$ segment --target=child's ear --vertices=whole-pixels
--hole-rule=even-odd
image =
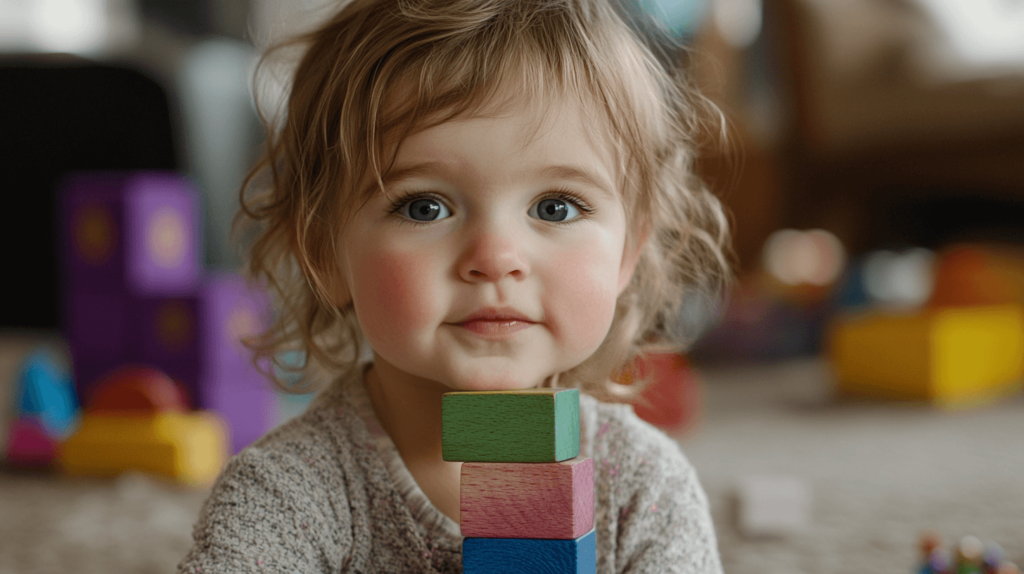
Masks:
[[[640,231],[632,237],[627,239],[623,253],[618,282],[618,294],[621,295],[631,281],[633,274],[649,235],[649,226],[645,223]]]

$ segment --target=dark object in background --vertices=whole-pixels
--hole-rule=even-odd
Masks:
[[[154,23],[171,31],[175,34],[198,38],[214,36],[229,36],[240,40],[248,36],[252,0],[135,0],[143,20]]]
[[[0,191],[4,200],[0,213],[0,243],[4,250],[4,297],[0,309],[0,328],[29,328],[56,329],[59,325],[59,288],[56,217],[56,195],[58,182],[69,172],[95,170],[178,170],[174,126],[167,95],[161,86],[138,71],[90,62],[66,55],[6,57],[0,59]]]
[[[212,34],[217,32],[214,25],[215,13],[213,3],[207,0],[177,0],[170,2],[163,0],[139,0],[138,5],[141,15],[146,20],[159,23],[180,33],[187,33],[201,36]]]

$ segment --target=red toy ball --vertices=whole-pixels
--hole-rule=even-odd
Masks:
[[[636,360],[630,373],[620,377],[619,382],[628,384],[635,380],[648,380],[648,384],[634,403],[634,410],[640,418],[664,430],[677,432],[689,427],[694,421],[699,402],[695,377],[686,359],[682,355],[671,353],[652,353],[640,357]]]
[[[85,409],[90,414],[154,414],[158,412],[186,412],[190,410],[185,391],[167,375],[156,368],[138,365],[132,365],[119,368],[104,377],[96,387]]]

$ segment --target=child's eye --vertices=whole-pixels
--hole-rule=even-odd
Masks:
[[[439,200],[429,197],[419,197],[403,203],[396,211],[401,215],[411,220],[419,222],[426,222],[448,218],[451,214],[450,210]]]
[[[546,221],[555,222],[560,222],[573,220],[580,216],[580,209],[565,199],[559,198],[546,198],[534,204],[529,211],[529,216]]]

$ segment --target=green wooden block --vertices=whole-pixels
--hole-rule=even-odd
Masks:
[[[575,389],[531,389],[519,391],[497,391],[445,393],[442,404],[442,451],[444,460],[470,462],[558,462],[576,457],[579,453],[579,391]]]

